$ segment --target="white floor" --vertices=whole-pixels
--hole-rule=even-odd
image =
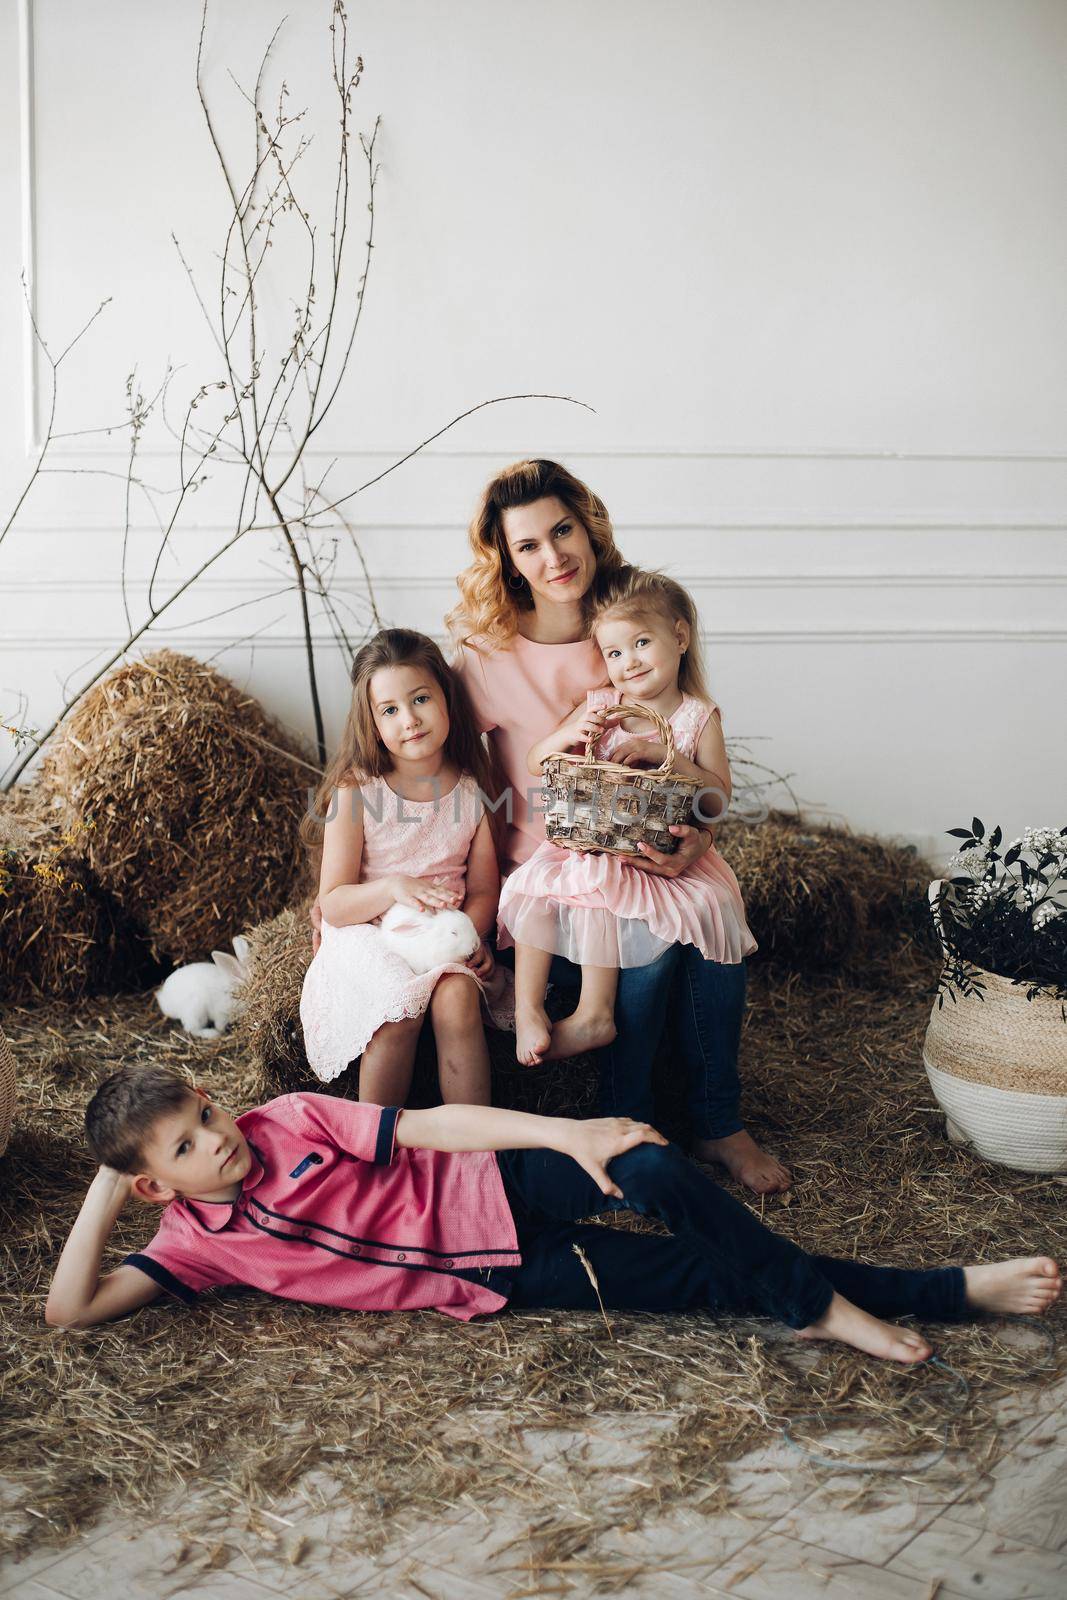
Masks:
[[[563,1548],[553,1565],[529,1566],[528,1524],[521,1517],[521,1494],[494,1516],[472,1505],[437,1522],[393,1521],[388,1546],[373,1558],[351,1552],[361,1542],[349,1509],[322,1479],[311,1479],[294,1498],[231,1522],[219,1509],[187,1502],[170,1518],[148,1525],[128,1519],[107,1523],[83,1541],[0,1567],[0,1594],[7,1600],[150,1600],[179,1595],[224,1600],[337,1600],[341,1597],[383,1595],[405,1600],[517,1600],[524,1595],[604,1595],[665,1600],[718,1595],[743,1600],[869,1600],[945,1600],[958,1595],[993,1600],[1063,1600],[1067,1593],[1067,1386],[1025,1391],[998,1408],[1003,1453],[988,1472],[962,1473],[947,1461],[933,1474],[871,1482],[857,1475],[821,1473],[782,1443],[731,1467],[732,1509],[713,1516],[677,1511],[617,1526],[572,1556]],[[516,1434],[517,1478],[525,1471],[557,1484],[561,1521],[572,1526],[576,1475],[596,1471],[612,1479],[612,1496],[639,1482],[642,1433],[655,1419],[592,1418],[583,1434]]]

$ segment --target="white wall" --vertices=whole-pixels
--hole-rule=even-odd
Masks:
[[[1057,0],[667,0],[654,6],[634,0],[369,0],[353,9],[350,32],[367,68],[354,102],[359,127],[382,115],[375,252],[361,337],[343,401],[316,439],[310,464],[338,493],[356,487],[455,414],[492,395],[539,390],[581,398],[596,414],[543,400],[483,410],[351,504],[384,616],[437,633],[465,555],[464,526],[481,482],[500,464],[525,453],[559,454],[605,496],[628,557],[669,566],[697,595],[728,733],[747,736],[813,807],[923,843],[976,812],[1008,828],[1067,821],[1062,718],[1067,582],[1067,9]],[[227,211],[193,87],[200,0],[148,6],[133,0],[22,0],[0,13],[0,337],[0,508],[19,493],[46,405],[46,369],[28,362],[17,273],[27,263],[42,330],[59,347],[105,295],[112,303],[63,369],[59,429],[122,422],[126,374],[153,390],[168,359],[184,364],[174,394],[215,376],[218,363],[170,238],[172,230],[209,288]],[[48,721],[63,681],[119,635],[125,440],[118,432],[62,439],[0,554],[0,721],[23,690],[33,725]],[[270,535],[250,535],[156,631],[156,639],[218,661],[291,723],[309,727],[298,613],[291,595],[213,615],[281,587],[285,570]],[[323,185],[337,116],[328,86],[327,0],[309,0],[283,28],[267,78],[274,92],[283,75],[317,142],[306,162],[322,243],[328,234]],[[230,0],[209,18],[204,76],[232,150],[248,132],[228,68],[248,86],[281,8]],[[189,504],[166,573],[177,580],[234,527],[234,483],[222,473]],[[137,613],[155,544],[147,501],[135,499],[130,528],[131,605]],[[146,480],[175,483],[174,444],[153,425],[138,457]],[[344,669],[319,624],[331,730],[344,712]],[[351,553],[340,564],[338,590],[358,605],[362,579]]]

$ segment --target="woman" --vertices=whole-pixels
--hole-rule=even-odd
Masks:
[[[461,643],[455,665],[467,687],[482,731],[487,733],[511,788],[502,871],[528,858],[544,838],[537,783],[527,773],[527,754],[591,688],[608,683],[599,649],[587,635],[586,616],[606,579],[624,566],[604,503],[561,465],[535,459],[510,465],[487,484],[469,532],[474,562],[458,577],[461,601],[446,620]],[[745,967],[707,962],[695,947],[678,945],[650,965],[621,970],[615,1008],[616,1040],[599,1051],[599,1113],[652,1121],[651,1069],[668,1007],[673,1000],[697,1158],[723,1163],[735,1178],[758,1194],[787,1189],[791,1175],[774,1157],[761,1150],[741,1124],[736,1061],[744,1003]],[[640,869],[673,877],[710,848],[711,832],[694,826],[673,825],[680,847],[670,856],[642,843]],[[580,1043],[559,1023],[553,1031],[553,1055],[567,1054]],[[557,956],[552,969],[553,982],[578,984],[579,971]]]

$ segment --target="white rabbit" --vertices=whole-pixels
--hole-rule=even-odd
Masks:
[[[179,1021],[184,1029],[199,1038],[218,1038],[231,1023],[240,1006],[232,991],[249,975],[249,944],[243,936],[238,935],[232,940],[236,955],[218,951],[212,951],[212,961],[187,964],[176,969],[156,992],[156,999],[164,1015]]]
[[[449,963],[462,964],[478,950],[481,941],[472,921],[465,913],[455,910],[444,910],[434,913],[415,909],[396,903],[383,915],[380,926],[386,946],[403,959],[417,976]]]

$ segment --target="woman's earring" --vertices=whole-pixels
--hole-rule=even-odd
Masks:
[[[520,575],[516,573],[512,573],[507,579],[508,587],[513,591],[517,591],[523,588],[525,584],[525,579]]]

